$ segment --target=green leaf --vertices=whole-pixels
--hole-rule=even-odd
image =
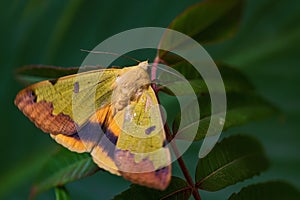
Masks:
[[[79,67],[71,67],[67,68],[61,67],[42,65],[29,65],[21,68],[16,71],[17,79],[23,82],[28,84],[44,80],[53,79],[58,78],[64,76],[75,74],[79,71]],[[94,70],[101,69],[101,67],[99,66],[85,66],[80,68],[80,72]]]
[[[44,80],[57,78],[68,75],[75,74],[76,74],[79,68],[77,67],[67,68],[51,66],[41,65],[29,65],[18,69],[16,72],[17,78],[19,80],[26,83],[32,83]]]
[[[225,123],[223,127],[223,132],[230,128],[242,125],[251,122],[265,118],[275,113],[276,109],[268,102],[257,95],[252,93],[246,94],[231,93],[227,95],[227,102],[226,119],[219,119],[219,113],[215,113],[211,116],[211,104],[209,95],[199,96],[198,98],[198,102],[192,102],[183,110],[188,111],[181,114],[177,114],[173,123],[173,133],[176,134],[178,139],[183,139],[187,138],[190,140],[189,132],[197,127],[197,133],[194,139],[196,141],[203,139],[206,135],[209,124],[212,118],[216,118],[219,123]],[[200,109],[200,120],[197,120],[193,111],[199,103]],[[180,129],[178,127],[180,122],[183,123]]]
[[[168,28],[181,32],[193,38],[202,44],[212,43],[224,40],[234,35],[241,19],[243,0],[206,0],[188,8],[182,13],[172,21]]]
[[[246,76],[237,69],[229,66],[223,63],[218,62],[217,65],[219,71],[222,77],[224,84],[226,92],[239,92],[248,93],[254,90],[253,86]],[[207,94],[208,90],[205,82],[202,77],[196,69],[188,61],[182,60],[170,66],[185,78],[190,84],[196,94]],[[187,95],[192,91],[186,89],[186,85],[184,81],[178,80],[179,81],[168,82],[164,83],[164,87],[161,88],[162,91],[171,95],[175,95],[167,89],[169,87],[176,88],[177,95]],[[158,76],[164,78],[168,76],[165,74],[170,72],[166,71],[162,73]],[[219,92],[221,88],[214,88],[213,92]],[[168,75],[172,77],[172,74]],[[214,80],[209,80],[212,81]]]
[[[201,44],[210,44],[225,40],[229,38],[234,35],[238,27],[241,17],[243,4],[243,0],[206,0],[188,8],[182,13],[176,17],[168,27],[169,28],[180,32],[191,37]],[[168,47],[168,49],[182,49],[189,48],[189,43],[185,39],[181,40],[173,37],[175,36],[172,33],[166,32],[162,38],[160,43],[160,47]],[[169,61],[172,60],[172,55],[165,51],[161,50],[158,53],[160,59],[164,60],[166,64],[171,62]]]
[[[281,181],[269,181],[271,182],[261,183],[257,184],[248,186],[242,189],[240,192],[232,194],[229,199],[230,200],[266,200],[264,199],[280,200],[284,199],[291,200],[299,200],[300,198],[300,192],[293,186],[288,183]]]
[[[191,195],[191,189],[185,181],[180,178],[176,177],[172,177],[171,182],[167,189],[163,191],[161,191],[144,187],[137,185],[131,185],[129,189],[114,197],[114,200],[118,200],[137,199],[145,199],[149,200],[166,199],[170,200],[174,199],[183,199],[181,200],[188,199]]]
[[[69,200],[71,199],[69,193],[65,187],[64,186],[60,186],[55,188],[55,192],[56,200]]]
[[[94,163],[90,155],[86,153],[82,154],[72,152],[64,148],[63,148],[55,154],[48,161],[45,165],[41,170],[37,177],[37,179],[34,184],[32,190],[32,197],[39,193],[53,187],[64,185],[68,183],[79,179],[93,174],[99,170],[98,166]]]
[[[18,190],[16,189],[20,187],[20,185],[25,185],[30,181],[31,183],[32,178],[35,176],[37,171],[40,170],[44,163],[49,159],[50,155],[53,151],[53,149],[48,147],[43,147],[45,148],[40,148],[38,152],[36,150],[35,152],[30,154],[28,153],[26,158],[15,163],[14,166],[7,170],[3,171],[2,175],[0,175],[1,177],[0,188],[0,199],[4,199],[5,195],[10,192],[11,193]],[[20,171],[20,166],[22,166],[22,168]]]
[[[177,139],[194,140],[201,140],[206,136],[208,127],[212,119],[216,119],[215,122],[221,123],[225,123],[223,129],[224,131],[231,127],[237,126],[272,115],[275,109],[266,101],[254,93],[254,86],[248,81],[247,77],[238,70],[221,63],[218,63],[218,68],[223,78],[227,95],[227,115],[225,120],[224,117],[220,117],[220,113],[215,113],[211,116],[211,102],[209,94],[215,93],[216,94],[222,92],[221,88],[214,88],[213,91],[208,92],[206,85],[200,74],[196,71],[192,65],[185,61],[182,61],[175,64],[171,69],[174,70],[189,81],[188,83],[183,79],[179,79],[175,81],[174,72],[164,71],[159,74],[159,78],[165,81],[160,83],[161,87],[160,88],[163,92],[174,95],[176,90],[176,95],[190,95],[193,91],[198,97],[198,99],[191,102],[182,109],[189,112],[178,113],[173,124],[173,133],[177,134]],[[199,114],[195,112],[199,103],[200,109],[200,119]],[[196,137],[193,139],[191,133],[195,133],[197,131]],[[220,133],[219,130],[214,132]]]
[[[252,177],[267,169],[268,165],[268,161],[265,155],[262,147],[258,141],[248,136],[237,135],[232,137],[226,138],[216,145],[209,154],[205,157],[199,160],[196,171],[196,186],[200,189],[210,191],[216,191],[221,189]]]

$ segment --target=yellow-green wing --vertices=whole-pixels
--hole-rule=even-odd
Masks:
[[[116,79],[120,73],[124,73],[127,69],[106,69],[104,70],[96,70],[63,77],[59,78],[55,80],[43,81],[32,85],[19,92],[14,102],[22,112],[41,129],[52,137],[58,143],[72,151],[81,153],[84,152],[96,153],[98,155],[94,159],[98,166],[107,170],[114,174],[120,175],[109,153],[107,145],[98,146],[100,140],[103,141],[104,135],[110,133],[108,127],[113,127],[110,104],[111,97]],[[117,135],[110,134],[115,141],[117,139]]]
[[[150,85],[142,94],[137,102],[133,102],[129,105],[121,112],[117,113],[115,117],[116,120],[122,128],[119,135],[114,156],[115,163],[123,177],[135,183],[162,190],[168,186],[171,176],[170,153],[166,145],[167,144],[165,136],[164,126],[162,120],[159,105],[154,92]]]
[[[59,78],[55,80],[43,81],[32,85],[19,92],[15,100],[15,103],[22,112],[41,129],[45,132],[54,134],[59,134],[70,135],[76,133],[78,127],[79,128],[88,121],[89,117],[98,109],[110,102],[110,99],[114,83],[119,71],[118,69],[107,69],[103,70],[95,70]]]

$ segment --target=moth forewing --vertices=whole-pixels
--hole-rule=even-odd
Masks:
[[[122,175],[127,179],[138,184],[163,190],[168,186],[171,176],[171,167],[170,163],[171,161],[169,149],[165,146],[166,142],[165,132],[163,126],[162,118],[161,118],[159,105],[154,92],[150,85],[143,93],[137,102],[131,104],[124,109],[124,117],[122,129],[117,143],[115,157],[115,161]]]

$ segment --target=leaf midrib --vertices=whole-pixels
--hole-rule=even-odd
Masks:
[[[160,198],[160,200],[163,200],[173,196],[173,195],[177,195],[175,194],[182,192],[189,190],[190,190],[192,189],[188,186],[182,188],[175,190],[175,191],[168,194]]]
[[[200,180],[200,181],[196,183],[196,186],[199,188],[201,188],[200,185],[211,177],[213,176],[222,170],[230,166],[230,165],[235,163],[248,157],[250,157],[254,155],[256,155],[260,153],[260,151],[256,151],[258,152],[247,154],[245,155],[233,160],[226,164],[222,166],[216,170],[209,174],[204,178]]]
[[[52,182],[51,180],[55,175],[55,177],[59,176],[59,178],[61,174],[65,174],[65,171],[70,171],[71,168],[73,172],[75,168],[78,169],[78,166],[82,167],[82,164],[89,162],[91,158],[87,157],[83,159],[81,159],[81,160],[77,162],[77,161],[60,170],[56,171],[58,172],[54,175],[46,179],[44,179],[36,184],[35,184],[38,188],[42,188],[43,191],[46,188],[48,188],[49,181]],[[57,183],[59,184],[63,182],[62,181],[61,178],[57,179],[53,179],[56,180],[57,181],[52,181]],[[38,187],[41,186],[43,187]]]

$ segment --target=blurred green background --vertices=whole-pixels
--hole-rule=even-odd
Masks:
[[[0,199],[26,199],[30,191],[30,187],[41,164],[54,152],[58,145],[33,125],[13,104],[14,97],[24,86],[15,79],[14,70],[26,64],[41,64],[61,66],[79,66],[86,55],[80,49],[92,49],[106,38],[125,30],[140,27],[152,26],[167,27],[172,20],[189,6],[200,1],[193,0],[176,2],[169,0],[161,1],[157,0],[149,1],[112,1],[56,0],[51,1],[41,0],[7,0],[1,2],[0,10],[1,44],[0,60],[1,80],[0,88],[1,114],[1,144]],[[300,50],[300,1],[296,0],[247,0],[240,29],[234,38],[216,45],[205,47],[214,60],[220,60],[238,68],[246,74],[257,88],[258,92],[281,109],[282,113],[266,120],[249,124],[229,131],[232,133],[243,133],[254,135],[262,142],[271,161],[271,168],[259,177],[256,177],[248,182],[275,179],[282,179],[287,180],[300,188],[300,137],[299,132],[300,96],[299,92],[300,64],[299,54]],[[120,178],[104,172],[100,172],[95,175],[67,185],[72,197],[76,199],[108,199],[128,187],[129,183]],[[223,199],[229,196],[231,192],[239,190],[247,182],[243,182],[214,193],[200,192],[204,199]],[[53,190],[40,195],[38,199],[54,199]],[[190,149],[196,153],[198,149]]]

